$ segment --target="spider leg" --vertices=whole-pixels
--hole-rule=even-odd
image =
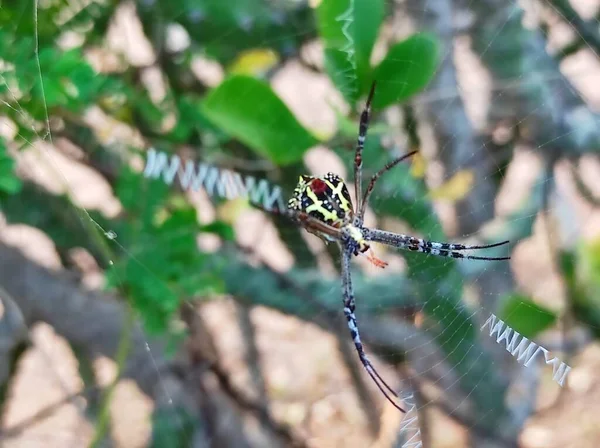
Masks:
[[[326,223],[303,212],[287,212],[292,214],[294,219],[298,222],[304,227],[308,229],[315,230],[339,240],[342,234],[341,230]]]
[[[331,226],[324,222],[305,213],[306,212],[287,209],[279,210],[281,209],[274,209],[270,210],[263,207],[259,204],[251,204],[256,208],[273,215],[278,216],[282,216],[294,222],[298,223],[309,230],[314,230],[330,236],[337,239],[341,239],[341,232],[338,228]],[[317,234],[320,238],[324,239]]]
[[[386,172],[390,170],[404,160],[412,156],[418,152],[417,150],[408,153],[403,155],[395,159],[387,164],[375,174],[373,175],[362,199],[359,205],[358,211],[357,213],[361,224],[362,224],[367,206],[369,197],[373,190],[378,179]]]
[[[397,409],[405,414],[406,411],[400,406],[396,402],[399,398],[397,393],[383,380],[368,358],[364,350],[361,339],[355,314],[355,302],[350,273],[350,261],[353,254],[342,247],[342,283],[344,312],[351,335],[360,360],[368,374],[388,401]]]
[[[377,229],[363,229],[363,233],[366,240],[379,242],[392,247],[425,253],[437,256],[464,259],[495,261],[508,260],[511,256],[499,257],[488,257],[469,255],[464,254],[460,251],[483,249],[497,247],[509,243],[509,240],[487,245],[466,245],[451,243],[430,241],[408,235],[398,234]]]
[[[359,125],[359,131],[355,153],[354,166],[354,174],[355,192],[356,206],[358,207],[362,193],[362,154],[369,124],[371,109],[371,103],[374,95],[376,84],[377,83],[373,82],[367,100],[365,107],[361,113]]]

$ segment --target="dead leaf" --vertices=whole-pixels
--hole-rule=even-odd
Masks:
[[[431,199],[439,199],[454,202],[461,200],[471,191],[474,183],[474,171],[465,169],[457,172],[448,180],[440,186],[430,191],[429,195]]]

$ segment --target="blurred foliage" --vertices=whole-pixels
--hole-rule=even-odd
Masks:
[[[316,36],[311,25],[312,13],[306,2],[295,0],[281,2],[260,0],[236,0],[234,8],[230,3],[219,0],[182,0],[170,2],[159,2],[151,0],[141,0],[137,2],[138,10],[148,36],[154,39],[164,35],[164,24],[176,23],[182,26],[188,33],[195,49],[223,64],[227,65],[242,51],[263,46],[266,42],[276,52],[282,56],[288,57],[296,53],[302,43]]]
[[[557,319],[557,314],[538,304],[528,297],[518,293],[514,293],[504,300],[503,299],[502,307],[498,315],[508,326],[515,330],[523,336],[531,339],[541,332],[554,324]]]
[[[378,83],[373,107],[379,111],[401,103],[423,90],[434,77],[440,60],[438,38],[426,33],[417,33],[400,42],[382,42],[385,51],[379,64],[371,66],[373,47],[385,38],[380,34],[388,5],[384,0],[322,0],[314,10],[305,1],[240,0],[233,5],[221,0],[137,1],[136,11],[157,59],[152,63],[165,79],[166,95],[158,101],[142,80],[144,69],[121,59],[119,68],[98,72],[89,58],[89,51],[101,48],[121,2],[91,3],[78,9],[66,1],[41,2],[36,13],[30,1],[4,1],[0,10],[0,97],[3,114],[14,136],[0,140],[0,193],[2,212],[10,223],[25,223],[42,229],[54,242],[65,264],[73,248],[85,248],[106,272],[107,286],[116,290],[131,303],[149,331],[163,335],[173,333],[173,323],[184,302],[231,295],[250,304],[264,305],[309,321],[325,310],[327,315],[339,312],[339,281],[323,277],[299,231],[280,219],[272,220],[297,263],[285,276],[251,262],[235,247],[233,227],[219,219],[201,226],[199,213],[180,191],[132,170],[129,158],[141,150],[106,138],[83,117],[93,106],[139,133],[145,143],[173,155],[185,152],[198,159],[222,158],[226,168],[268,178],[290,193],[299,175],[307,171],[302,160],[308,149],[320,143],[333,149],[351,173],[359,105],[374,80]],[[472,310],[463,303],[463,285],[499,263],[481,264],[405,253],[407,272],[371,279],[356,271],[356,295],[370,300],[359,304],[359,313],[374,314],[418,306],[425,315],[425,325],[457,370],[459,383],[491,425],[503,410],[506,385],[497,377],[490,357],[480,345]],[[80,160],[103,174],[124,209],[112,219],[92,210],[82,216],[66,195],[55,195],[15,175],[12,150],[26,149],[48,137],[70,139],[84,151]],[[389,218],[400,221],[419,234],[438,241],[446,239],[432,200],[455,202],[464,198],[474,186],[474,171],[465,169],[431,192],[424,180],[425,161],[418,156],[412,164],[401,164],[380,180],[370,203],[379,220]],[[314,130],[306,129],[270,86],[270,78],[317,36],[323,43],[323,69],[351,107],[348,116],[337,111],[337,128],[333,136],[317,137]],[[578,318],[600,335],[600,244],[562,254],[562,267]],[[558,315],[537,305],[531,298],[516,293],[505,300],[500,316],[521,334],[531,337],[553,325]],[[393,130],[375,113],[365,147],[364,172],[367,177],[398,155],[384,139]],[[529,236],[542,202],[538,185],[497,233],[516,242]],[[187,439],[173,445],[172,415],[154,415],[154,446],[187,446]],[[224,79],[213,88],[194,74],[194,63],[200,57],[220,66]],[[178,50],[169,49],[168,35],[175,25],[186,32],[189,44]],[[200,249],[197,240],[203,234],[217,235],[223,249],[213,253]],[[113,255],[107,260],[92,233],[99,229],[112,245]],[[250,169],[232,162],[241,160],[268,168]],[[68,32],[78,36],[68,48],[63,42]],[[190,435],[188,419],[179,431]]]
[[[19,192],[22,187],[22,183],[18,177],[14,174],[14,167],[15,163],[13,158],[8,153],[8,149],[4,140],[0,137],[0,194],[14,194]]]
[[[206,116],[217,125],[254,150],[260,155],[267,157],[275,163],[281,165],[285,165],[301,161],[305,151],[317,143],[317,139],[301,126],[293,115],[285,105],[274,93],[266,83],[247,76],[236,75],[229,78],[208,94],[203,103],[203,110]]]
[[[373,101],[373,109],[381,109],[408,98],[424,88],[435,74],[438,58],[438,42],[435,36],[423,33],[417,34],[391,46],[383,59],[377,67],[370,67],[371,54],[384,19],[385,5],[384,0],[330,0],[321,2],[317,9],[319,31],[325,47],[325,66],[327,73],[347,100],[353,105],[361,96],[367,92],[372,82],[377,81],[377,95]]]
[[[560,266],[565,280],[567,291],[574,313],[578,320],[586,324],[596,337],[600,337],[600,239],[588,245],[580,244],[574,251],[563,251],[560,255]]]
[[[142,317],[148,329],[153,332],[164,332],[183,300],[204,297],[221,292],[223,288],[217,267],[208,268],[207,255],[197,249],[196,234],[214,232],[229,239],[231,235],[226,226],[199,226],[196,209],[176,198],[169,200],[168,186],[159,180],[148,181],[136,173],[124,170],[116,186],[117,196],[127,211],[127,220],[110,223],[112,232],[119,241],[127,241],[126,251],[117,263],[109,270],[107,279],[110,286],[124,290]]]

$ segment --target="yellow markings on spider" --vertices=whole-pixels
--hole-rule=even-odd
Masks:
[[[333,173],[329,173],[324,176],[316,177],[305,175],[300,176],[299,181],[294,191],[294,194],[288,203],[289,209],[305,212],[306,214],[315,218],[334,227],[339,228],[351,222],[353,214],[352,202],[347,188],[343,180],[337,175]]]
[[[369,249],[369,245],[365,240],[361,229],[352,224],[354,214],[351,198],[346,185],[340,176],[333,173],[328,173],[324,176],[316,177],[304,175],[300,177],[293,196],[288,203],[290,209],[302,212],[331,226],[340,229],[344,229],[346,233],[356,244],[359,252],[365,252]],[[307,227],[307,231],[316,235],[326,242],[337,240],[331,236]],[[369,254],[369,260],[381,268],[387,264]]]

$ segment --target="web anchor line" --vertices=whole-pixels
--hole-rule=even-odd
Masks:
[[[182,189],[196,191],[203,188],[210,197],[217,197],[227,199],[248,198],[251,203],[255,204],[268,211],[275,211],[285,209],[281,188],[263,179],[258,179],[250,175],[243,175],[234,171],[204,163],[189,160],[183,161],[178,155],[170,154],[151,148],[147,151],[146,165],[143,174],[147,178],[157,179],[161,178],[168,185],[172,185],[176,178]]]
[[[553,378],[562,388],[571,367],[566,364],[555,357],[550,359],[551,356],[548,350],[529,340],[521,335],[492,313],[481,328],[482,332],[489,324],[489,337],[496,335],[496,342],[500,344],[505,341],[507,351],[521,363],[526,367],[530,365],[538,353],[544,353],[545,364],[552,364],[553,368]]]

